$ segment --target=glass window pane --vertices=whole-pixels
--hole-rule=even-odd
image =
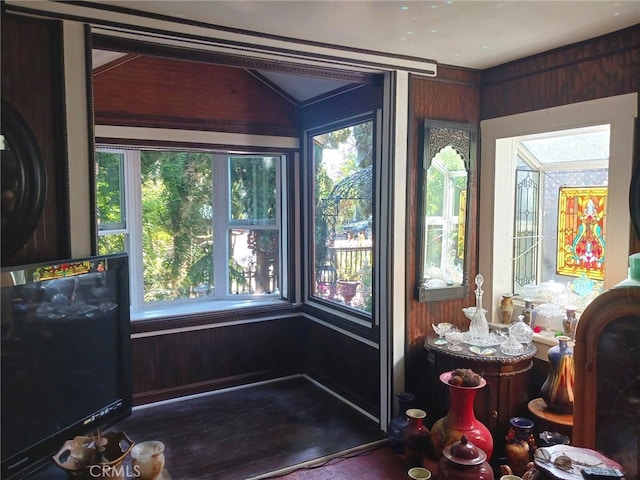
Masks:
[[[280,261],[279,256],[280,249],[279,240],[279,231],[267,229],[243,229],[239,228],[229,230],[229,294],[270,294],[278,291],[279,266]]]
[[[165,151],[141,151],[141,169],[144,297],[145,302],[173,300],[213,294],[214,285],[213,239],[212,216],[213,209],[212,194],[212,156],[208,153]]]
[[[98,227],[100,230],[115,229],[122,229],[126,228],[125,219],[124,186],[123,161],[124,155],[121,153],[100,151],[96,151],[96,183],[97,215]]]
[[[373,122],[369,121],[312,137],[313,142],[315,207],[314,212],[314,251],[312,295],[370,313],[372,306],[371,270],[374,260],[372,256],[373,248]]]
[[[452,146],[448,145],[440,150],[433,158],[427,172],[425,203],[424,209],[426,230],[424,250],[424,279],[429,287],[459,284],[463,282],[464,240],[466,213],[467,176],[464,160]]]
[[[230,174],[231,196],[230,219],[253,225],[275,225],[277,210],[276,181],[278,158],[270,157],[230,157]]]
[[[118,253],[122,253],[126,252],[126,234],[111,234],[107,235],[102,235],[98,236],[98,254],[101,255],[113,254]]]
[[[514,279],[514,293],[521,294],[525,285],[534,284],[537,278],[539,235],[539,194],[540,172],[531,170],[525,167],[518,167],[516,172],[514,254],[514,269],[513,273]]]

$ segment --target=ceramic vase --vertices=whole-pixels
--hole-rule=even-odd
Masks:
[[[409,418],[406,413],[415,397],[413,394],[406,392],[401,392],[396,394],[397,401],[399,406],[398,415],[391,420],[389,424],[388,434],[389,442],[397,452],[402,452],[402,433],[409,423]]]
[[[533,433],[534,423],[529,419],[522,417],[513,417],[509,420],[511,426],[505,438],[505,451],[507,459],[507,463],[514,474],[521,477],[528,469],[527,466],[533,459],[533,454],[535,450],[535,441]]]
[[[501,298],[499,309],[499,319],[500,323],[508,325],[511,323],[513,315],[513,294],[503,294]]]
[[[425,458],[429,452],[431,441],[429,429],[424,425],[423,421],[426,416],[426,412],[419,409],[409,409],[405,412],[409,420],[408,425],[403,429],[402,436],[402,445],[406,458],[408,467],[421,467]]]
[[[570,338],[567,336],[560,336],[556,338],[560,344],[550,348],[548,352],[549,366],[549,373],[541,389],[541,395],[550,410],[560,413],[567,414],[573,414],[574,394],[574,385],[575,369],[573,351],[568,344]]]
[[[486,453],[487,458],[491,458],[493,451],[493,438],[487,427],[476,419],[474,412],[474,400],[477,391],[486,386],[486,380],[481,377],[479,386],[471,387],[465,387],[448,384],[452,372],[445,372],[439,376],[440,381],[449,387],[450,397],[450,407],[446,416],[436,421],[431,428],[431,436],[433,453],[437,459],[442,457],[443,449],[461,439],[463,434],[471,442]]]

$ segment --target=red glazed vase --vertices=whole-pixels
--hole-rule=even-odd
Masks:
[[[409,421],[407,426],[402,430],[402,446],[406,457],[407,463],[409,467],[422,467],[424,458],[428,455],[430,448],[430,433],[428,428],[422,423],[427,414],[421,409],[407,409],[406,414]]]
[[[448,384],[452,372],[445,372],[439,376],[440,381],[449,387],[450,395],[450,407],[447,415],[434,423],[431,429],[431,435],[433,454],[438,458],[442,457],[443,449],[459,441],[464,434],[466,439],[485,452],[490,459],[493,451],[493,438],[487,427],[476,419],[474,412],[474,400],[477,391],[486,385],[486,380],[482,377],[479,385],[474,387],[464,387]]]

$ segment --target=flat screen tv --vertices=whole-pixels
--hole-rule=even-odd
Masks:
[[[126,255],[110,255],[5,268],[1,269],[1,378],[1,462],[0,479],[21,478],[47,464],[67,439],[108,427],[130,415],[132,406],[128,259]]]

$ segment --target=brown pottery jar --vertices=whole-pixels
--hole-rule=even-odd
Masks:
[[[437,476],[438,480],[494,480],[494,473],[487,460],[487,455],[484,451],[468,441],[465,435],[462,435],[461,439],[451,445],[444,448],[443,455],[438,464],[438,472]]]

